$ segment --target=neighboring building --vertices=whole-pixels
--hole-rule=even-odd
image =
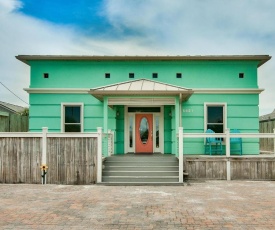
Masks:
[[[0,101],[0,132],[27,132],[28,130],[28,115],[27,117],[28,108],[26,108],[19,106]]]
[[[0,101],[0,113],[7,114],[7,115],[10,114],[20,114],[26,110],[26,108],[19,106],[15,105]]]
[[[261,122],[274,121],[275,119],[275,110],[274,108],[273,112],[265,115],[260,116],[259,118],[260,124]]]
[[[129,152],[160,152],[166,154],[177,152],[177,137],[178,127],[184,127],[184,132],[195,133],[204,133],[208,127],[219,133],[225,132],[225,128],[238,129],[242,132],[259,132],[259,95],[263,90],[258,88],[257,69],[272,57],[265,55],[215,56],[46,56],[20,55],[16,58],[31,66],[30,87],[26,90],[30,96],[30,112],[29,129],[34,132],[41,131],[41,127],[48,127],[50,132],[94,132],[99,127],[103,127],[104,133],[110,129],[115,131],[115,154],[123,154]],[[204,154],[204,138],[186,140],[184,146],[184,153],[189,154]],[[243,140],[243,154],[259,154],[259,141]]]
[[[259,117],[260,133],[273,133],[275,128],[275,110],[274,108],[273,112]],[[274,153],[274,139],[270,138],[261,138],[260,141],[260,151],[263,153]]]

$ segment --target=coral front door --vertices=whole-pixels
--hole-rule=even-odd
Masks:
[[[152,153],[153,151],[153,114],[136,114],[135,121],[135,133],[136,147],[135,152],[138,153]]]

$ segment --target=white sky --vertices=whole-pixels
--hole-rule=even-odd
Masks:
[[[140,0],[135,1],[123,0],[104,0],[105,8],[101,13],[108,21],[113,29],[107,34],[86,35],[76,28],[69,25],[58,25],[19,13],[16,9],[23,6],[19,0],[0,0],[0,81],[17,94],[23,100],[28,101],[28,94],[22,89],[29,87],[29,67],[16,59],[15,56],[20,54],[93,55],[257,55],[266,54],[274,56],[275,52],[275,1],[271,0],[230,0]],[[272,112],[275,107],[275,97],[274,90],[275,80],[274,76],[275,70],[275,59],[272,59],[258,69],[259,76],[258,81],[259,87],[266,89],[260,96],[260,115]],[[25,106],[25,104],[0,85],[0,100],[18,105]]]

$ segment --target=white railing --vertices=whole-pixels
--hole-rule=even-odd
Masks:
[[[98,127],[97,130],[98,137],[97,150],[97,183],[103,182],[102,181],[102,127]]]
[[[179,127],[178,138],[179,136],[179,182],[182,183],[183,181],[183,169],[184,171],[183,165],[184,147],[184,143],[183,139],[186,138],[205,138],[209,137],[220,138],[224,138],[225,140],[226,152],[227,164],[226,162],[227,174],[227,180],[231,180],[230,167],[230,156],[231,158],[230,151],[230,138],[273,138],[274,140],[274,152],[273,156],[275,157],[275,130],[274,128],[274,133],[230,133],[230,129],[226,129],[225,133],[184,133],[183,131],[183,127]]]
[[[114,145],[115,141],[114,138],[115,134],[114,136],[114,131],[110,130],[108,130],[108,156],[110,156],[114,154]]]

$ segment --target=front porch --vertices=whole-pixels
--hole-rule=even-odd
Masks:
[[[177,127],[181,126],[182,106],[183,102],[187,101],[194,92],[190,89],[159,82],[146,79],[139,79],[137,80],[122,82],[97,88],[91,89],[90,94],[102,102],[103,110],[102,119],[103,117],[103,132],[106,133],[110,130],[115,131],[114,154],[119,154],[141,152],[155,152],[167,154],[176,153],[177,145]]]
[[[170,182],[182,184],[184,180],[184,174],[188,174],[188,179],[193,180],[264,180],[275,180],[275,154],[243,155],[234,155],[230,150],[230,138],[240,137],[243,138],[274,138],[275,134],[244,133],[240,134],[232,133],[227,129],[226,133],[218,134],[194,133],[183,133],[183,129],[179,127],[179,132],[177,140],[178,148],[176,154],[155,154],[144,156],[145,155],[125,154],[116,157],[116,162],[125,162],[124,167],[129,168],[134,167],[133,171],[140,171],[139,168],[146,168],[148,162],[154,163],[149,166],[151,167],[162,158],[162,162],[164,162],[172,156],[176,159],[173,172],[173,181]],[[209,136],[220,136],[224,138],[225,142],[224,151],[223,155],[205,155],[199,154],[195,155],[191,155],[185,152],[184,143],[186,142],[186,138],[205,138]],[[167,179],[169,176],[169,172],[165,172],[165,170],[156,170],[151,180],[146,182],[142,181],[145,177],[149,177],[149,174],[143,173],[143,177],[137,174],[130,177],[123,175],[115,182],[116,176],[114,176],[112,182],[118,184],[124,182],[124,184],[138,183],[139,184],[163,182],[163,184],[167,183],[164,178],[158,177],[159,172],[161,176],[166,174]],[[115,175],[110,169],[108,175],[110,176]],[[132,162],[137,162],[141,160],[137,165],[132,165]],[[124,181],[124,177],[128,177],[128,182]],[[147,171],[154,171],[147,168]],[[104,168],[103,170],[103,176],[105,175]],[[132,174],[128,171],[126,174]],[[154,181],[157,177],[159,180]],[[115,158],[110,154],[109,156]],[[162,164],[158,167],[161,168]],[[105,182],[109,183],[106,179]]]

